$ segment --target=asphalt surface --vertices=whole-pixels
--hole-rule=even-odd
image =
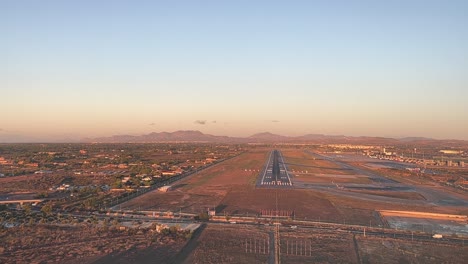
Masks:
[[[282,154],[279,150],[273,150],[270,154],[264,169],[260,175],[260,179],[259,184],[263,187],[267,186],[276,187],[288,187],[293,186]]]

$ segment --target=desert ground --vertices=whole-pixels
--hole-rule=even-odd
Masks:
[[[272,219],[261,215],[264,210],[281,210],[293,213],[287,219],[293,220],[334,223],[380,230],[407,230],[410,235],[398,237],[373,235],[341,230],[339,226],[332,230],[305,228],[292,229],[288,224],[280,228],[281,262],[286,263],[462,263],[468,257],[464,243],[448,244],[431,237],[437,232],[446,237],[467,237],[468,224],[466,219],[467,201],[465,194],[432,184],[422,184],[409,180],[402,180],[392,175],[387,176],[381,167],[363,166],[366,162],[353,157],[340,157],[317,153],[301,149],[283,149],[283,153],[286,165],[291,174],[293,186],[270,188],[257,185],[269,154],[269,150],[248,152],[180,181],[167,193],[155,191],[123,204],[121,208],[130,209],[142,208],[151,210],[200,213],[208,207],[216,209],[216,215],[224,217],[247,216],[256,218],[259,225],[209,223],[196,239],[189,242],[183,257],[184,263],[272,263],[273,257],[269,246],[274,242]],[[447,214],[455,214],[463,217],[456,221],[435,217],[429,218],[423,214],[408,218],[406,213],[395,214],[381,213],[385,210]],[[420,237],[413,240],[412,233]]]
[[[0,263],[9,263],[156,263],[162,263],[172,260],[189,240],[184,233],[178,233],[164,235],[156,232],[152,228],[140,229],[136,228],[123,230],[110,226],[94,226],[81,224],[64,226],[50,225],[41,225],[33,227],[16,227],[12,230],[0,230],[0,238],[2,242],[0,246]]]
[[[280,254],[282,263],[414,263],[463,263],[467,256],[466,247],[441,244],[436,241],[423,241],[373,236],[367,236],[340,231],[301,228],[293,229],[287,226],[280,228]],[[194,241],[189,242],[191,251],[184,256],[183,263],[273,263],[272,251],[271,247],[273,240],[273,226],[248,226],[240,224],[235,225],[229,224],[214,224],[210,223]]]
[[[198,214],[209,208],[215,208],[218,215],[228,215],[259,216],[262,210],[281,210],[293,212],[291,218],[306,220],[376,226],[383,225],[378,210],[399,210],[461,214],[465,214],[468,203],[465,195],[454,193],[443,188],[431,186],[419,186],[387,177],[378,171],[363,168],[351,162],[353,159],[342,159],[301,149],[286,149],[282,150],[287,165],[292,174],[293,188],[269,188],[259,187],[256,183],[261,174],[270,150],[265,149],[248,152],[178,182],[167,192],[153,191],[123,204],[119,208],[129,210],[147,210],[181,212]]]
[[[225,222],[205,222],[194,234],[176,235],[161,235],[150,230],[128,229],[123,231],[107,226],[93,227],[85,224],[52,228],[46,225],[34,230],[27,226],[15,227],[15,235],[11,232],[2,233],[1,238],[4,243],[1,248],[0,260],[6,262],[20,258],[20,262],[41,261],[45,263],[144,263],[148,260],[164,263],[271,263],[274,239],[272,217],[261,214],[265,211],[281,211],[291,213],[282,219],[288,221],[304,221],[315,224],[336,223],[333,228],[305,227],[294,228],[287,221],[280,229],[280,242],[281,260],[285,263],[461,263],[468,257],[464,244],[452,244],[430,237],[436,232],[448,237],[466,237],[467,223],[466,219],[467,203],[466,194],[428,183],[422,184],[385,174],[381,167],[363,167],[366,161],[314,152],[305,149],[285,148],[283,152],[285,162],[292,175],[293,186],[271,188],[257,185],[258,181],[270,153],[270,149],[255,149],[191,175],[173,184],[168,192],[153,190],[113,208],[129,211],[178,212],[196,215],[206,212],[208,208],[215,209],[217,219]],[[363,236],[362,227],[381,230],[407,230],[425,238],[412,240],[407,236],[393,237],[370,234]],[[416,212],[461,215],[457,221],[447,220],[444,216],[428,218],[425,214],[408,216]],[[228,220],[248,217],[257,220],[250,224]],[[402,213],[385,213],[384,211],[406,211]],[[58,250],[68,245],[72,250]]]

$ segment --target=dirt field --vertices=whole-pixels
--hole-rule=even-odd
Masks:
[[[173,186],[173,190],[166,193],[154,191],[122,204],[122,209],[134,209],[164,211],[180,211],[190,213],[200,213],[208,207],[215,207],[218,215],[258,215],[261,210],[276,210],[276,194],[278,198],[278,210],[295,211],[295,218],[340,222],[344,217],[329,200],[323,198],[321,193],[312,190],[296,189],[283,189],[279,190],[262,188],[255,188],[255,181],[267,158],[268,151],[247,153],[209,169],[182,181]]]
[[[467,256],[466,248],[462,246],[441,245],[436,243],[414,241],[414,242],[391,238],[365,237],[337,231],[297,229],[293,230],[287,227],[280,228],[281,263],[406,263],[463,263]],[[186,259],[184,263],[268,263],[267,261],[272,259],[268,251],[268,240],[273,241],[271,235],[272,227],[258,226],[259,227],[226,224],[222,225],[209,224],[194,244],[194,248]]]
[[[362,190],[349,190],[352,192],[367,194],[375,195],[380,196],[396,198],[410,200],[425,200],[424,196],[418,193],[414,192],[393,191],[382,191]]]
[[[306,175],[307,174],[311,175],[320,174],[328,174],[347,175],[351,175],[354,173],[349,170],[341,168],[340,166],[336,164],[322,159],[316,158],[311,155],[306,153],[302,150],[283,150],[282,152],[289,169],[294,172],[303,172],[307,171]]]
[[[321,197],[321,194],[310,190],[280,189],[257,189],[251,188],[239,187],[231,189],[225,197],[220,203],[219,208],[222,210],[221,213],[225,212],[229,214],[236,214],[257,213],[261,210],[276,210],[276,196],[278,199],[278,210],[287,210],[294,211],[296,219],[318,219],[319,215],[324,220],[337,221],[343,216],[338,212],[330,201]]]
[[[177,212],[180,210],[187,213],[201,213],[208,207],[215,207],[218,215],[258,215],[261,210],[276,210],[276,195],[278,199],[278,210],[294,211],[296,219],[343,223],[362,224],[366,225],[370,222],[379,223],[374,214],[374,209],[388,209],[379,203],[374,202],[368,205],[359,199],[345,199],[311,189],[279,189],[255,188],[254,183],[259,172],[254,170],[261,170],[268,156],[268,151],[247,153],[183,180],[174,185],[172,190],[166,193],[154,191],[122,204],[122,209],[134,209]],[[304,152],[291,151],[285,151],[296,155]],[[398,209],[396,206],[389,209]]]
[[[268,157],[268,150],[247,153],[213,167],[179,182],[174,185],[172,190],[166,193],[155,191],[141,196],[122,205],[122,209],[133,209],[195,213],[203,212],[207,207],[216,208],[217,215],[236,215],[251,216],[258,215],[261,210],[276,210],[276,195],[278,199],[278,210],[293,211],[295,219],[378,226],[383,224],[375,210],[405,210],[450,213],[459,213],[460,208],[441,207],[425,201],[423,197],[418,192],[387,190],[373,190],[359,189],[339,190],[335,187],[318,189],[314,188],[294,189],[296,188],[280,189],[256,188],[255,182]],[[287,162],[295,158],[295,162],[312,164],[318,160],[312,160],[312,156],[300,150],[283,150]],[[361,175],[333,174],[335,177],[359,179]],[[319,162],[331,163],[321,159]],[[378,186],[374,184],[369,186]]]
[[[294,176],[293,181],[297,183],[335,183],[340,184],[345,183],[368,184],[373,182],[365,175],[360,175],[349,169],[343,168],[337,164],[326,160],[315,157],[307,153],[303,150],[286,150],[282,152],[289,169]]]
[[[333,183],[342,184],[347,183],[366,184],[373,183],[367,176],[361,175],[348,175],[330,174],[326,174],[318,173],[320,174],[308,173],[299,173],[295,172],[294,175],[294,182],[307,183],[329,183],[327,184]]]
[[[2,242],[0,246],[0,263],[126,263],[166,263],[178,253],[188,240],[184,237],[173,235],[163,235],[145,230],[130,230],[122,231],[83,226],[56,226],[40,225],[31,227],[18,227],[1,230],[0,237]]]
[[[466,216],[462,215],[448,215],[419,212],[393,211],[380,211],[379,213],[383,216],[391,228],[404,229],[408,230],[435,233],[437,233],[450,236],[454,234],[459,235],[468,236],[468,220]]]
[[[215,264],[220,263],[267,263],[269,252],[270,254],[269,243],[269,234],[270,230],[260,227],[248,227],[240,225],[214,225],[210,224],[203,232],[196,242],[194,249],[184,263],[211,263]]]
[[[356,240],[359,248],[359,252],[362,263],[455,263],[466,263],[466,259],[468,258],[468,252],[465,247],[444,245],[435,243],[426,243],[406,241],[393,239],[383,239],[372,237],[368,237],[356,236]]]
[[[435,212],[446,213],[447,208],[445,209],[431,205],[418,205],[399,203],[395,203],[377,200],[365,200],[346,196],[334,195],[326,192],[322,197],[329,200],[341,214],[346,216],[346,223],[358,224],[361,225],[369,225],[371,220],[374,226],[376,223],[381,224],[379,218],[375,215],[376,210],[399,210],[418,211]]]
[[[281,240],[281,259],[283,263],[353,263],[357,263],[358,258],[357,258],[353,244],[352,235],[348,234],[335,233],[326,231],[295,231],[283,229],[280,234]]]
[[[212,167],[195,175],[189,177],[175,184],[169,192],[164,193],[156,190],[125,203],[121,205],[122,209],[132,209],[167,211],[177,211],[181,210],[188,213],[199,213],[203,211],[208,207],[217,207],[223,199],[232,189],[241,188],[253,188],[257,177],[261,170],[267,157],[267,151],[259,151],[253,152],[245,153],[235,158]]]
[[[51,186],[60,184],[65,177],[58,175],[48,175],[33,174],[29,175],[26,175],[11,177],[0,178],[0,192],[4,194],[11,192],[34,192],[47,191]]]
[[[467,224],[458,222],[457,221],[441,220],[422,218],[404,217],[400,217],[394,216],[390,217],[386,216],[385,218],[389,224],[390,228],[402,229],[416,231],[442,234],[448,236],[450,236],[454,234],[463,236],[468,237],[468,233]]]

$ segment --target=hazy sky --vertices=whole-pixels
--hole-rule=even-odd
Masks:
[[[287,135],[315,133],[401,137],[405,136],[468,139],[468,0],[336,1],[238,1],[43,1],[1,0],[0,8],[0,141],[70,139],[119,134],[132,134],[193,129],[217,135],[245,136],[265,131]]]

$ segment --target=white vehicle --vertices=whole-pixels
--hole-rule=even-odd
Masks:
[[[297,229],[297,227],[298,226],[294,225],[289,228],[293,229]]]
[[[230,221],[231,224],[236,224],[236,221]]]
[[[434,234],[432,237],[436,239],[439,239],[444,237],[440,234]]]

